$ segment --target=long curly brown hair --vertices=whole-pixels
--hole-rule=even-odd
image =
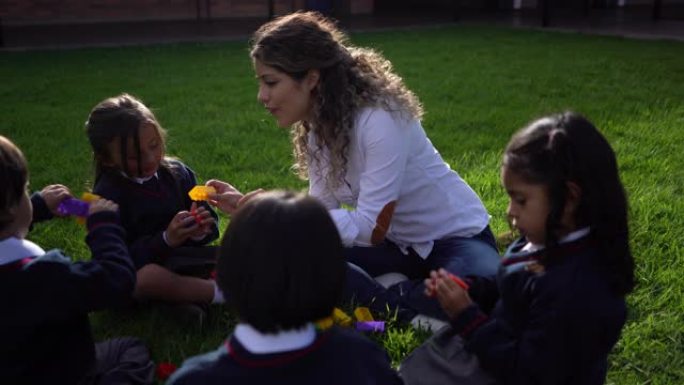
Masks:
[[[297,12],[266,23],[255,32],[251,42],[251,58],[283,72],[298,81],[302,80],[311,69],[320,70],[320,79],[312,95],[312,118],[294,124],[291,130],[295,163],[293,167],[302,179],[307,179],[309,162],[319,162],[323,150],[327,151],[332,172],[326,176],[330,187],[337,187],[341,182],[346,172],[350,135],[357,112],[363,107],[380,107],[399,117],[407,119],[420,119],[424,110],[415,94],[406,88],[401,77],[394,73],[390,62],[379,53],[371,49],[355,47],[348,43],[347,36],[329,19],[316,12]],[[316,145],[313,151],[309,151],[309,134],[313,134]]]

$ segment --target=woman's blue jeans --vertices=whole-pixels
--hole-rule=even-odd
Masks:
[[[375,247],[352,247],[345,250],[349,264],[345,294],[346,299],[354,298],[357,302],[365,305],[376,311],[390,309],[398,309],[400,314],[408,315],[418,313],[442,319],[447,319],[436,299],[425,296],[424,279],[428,277],[430,271],[442,268],[460,277],[474,276],[491,277],[496,274],[500,260],[494,237],[488,225],[483,231],[472,237],[453,237],[435,241],[431,253],[424,260],[411,249],[406,255],[394,244],[387,241]],[[400,272],[410,279],[386,289],[370,278],[390,272]]]

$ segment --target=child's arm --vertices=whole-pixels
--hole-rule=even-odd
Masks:
[[[124,302],[130,298],[135,285],[135,270],[125,240],[125,232],[119,223],[118,214],[118,205],[111,201],[101,199],[91,203],[86,224],[88,229],[86,241],[91,251],[92,259],[89,266],[85,262],[83,267],[90,273],[89,279],[83,282],[84,305],[90,310],[98,310]]]
[[[568,317],[563,315],[558,305],[564,306],[563,301],[552,295],[530,281],[522,279],[517,284],[524,286],[526,291],[536,293],[529,295],[519,295],[514,298],[505,298],[504,306],[520,314],[526,314],[524,323],[514,325],[497,313],[490,316],[485,315],[475,303],[468,306],[452,320],[452,326],[463,337],[466,349],[477,356],[482,367],[489,373],[501,380],[517,384],[540,383],[546,384],[561,383],[563,378],[568,378],[572,357],[571,348],[573,338],[567,333],[576,331]],[[576,352],[578,356],[586,353]],[[587,324],[586,328],[592,327]]]
[[[32,223],[36,223],[42,221],[51,219],[55,216],[62,216],[58,213],[57,208],[61,202],[65,199],[72,197],[71,193],[67,187],[59,184],[45,186],[42,190],[31,195],[31,201],[33,208],[33,214]]]
[[[88,230],[86,241],[92,253],[92,260],[73,263],[56,250],[51,251],[31,264],[29,268],[44,278],[45,284],[51,286],[44,293],[50,297],[42,301],[50,304],[51,312],[63,319],[91,311],[98,310],[124,303],[130,296],[135,285],[135,270],[125,242],[125,233],[119,222],[116,203],[100,199],[91,204],[89,216],[86,223]]]

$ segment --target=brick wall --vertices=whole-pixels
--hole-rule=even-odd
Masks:
[[[0,15],[3,24],[8,25],[89,22],[161,20],[178,19],[194,19],[198,17],[226,18],[253,17],[265,17],[268,13],[268,0],[263,0],[0,0]],[[297,9],[305,9],[307,0],[274,0],[274,14],[285,14]],[[346,0],[351,14],[372,14],[374,0]]]

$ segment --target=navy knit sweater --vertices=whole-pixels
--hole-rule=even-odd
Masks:
[[[626,318],[626,305],[623,297],[612,294],[607,275],[596,262],[599,256],[589,235],[573,242],[565,243],[549,251],[541,270],[530,267],[530,263],[541,261],[543,251],[520,252],[526,242],[522,239],[514,243],[505,254],[497,279],[500,297],[489,317],[474,304],[453,321],[453,326],[464,337],[466,349],[477,355],[483,368],[504,384],[603,384],[606,375],[608,355],[618,339]]]
[[[206,385],[230,384],[235,385],[311,384],[346,385],[368,385],[372,384],[383,385],[403,384],[401,380],[391,367],[387,354],[373,342],[357,332],[335,327],[319,333],[313,343],[305,348],[288,352],[268,354],[253,354],[247,351],[236,338],[232,337],[216,351],[188,359],[178,371],[174,373],[167,385],[201,384]]]
[[[169,247],[163,239],[163,233],[167,228],[172,219],[179,211],[190,210],[192,202],[188,195],[189,191],[197,184],[194,172],[181,162],[176,160],[169,160],[167,166],[160,167],[157,176],[142,184],[137,183],[121,175],[115,171],[106,171],[97,179],[93,192],[105,198],[116,202],[119,206],[122,225],[126,229],[128,242],[133,260],[138,269],[151,262],[158,263],[173,252],[173,248]],[[216,220],[211,233],[199,241],[188,240],[181,246],[199,246],[204,245],[218,238],[218,216],[207,203],[203,202],[201,206],[205,207]]]
[[[128,298],[135,285],[135,271],[124,240],[124,230],[118,223],[118,215],[113,212],[98,212],[87,219],[88,234],[85,240],[92,251],[92,262],[72,262],[59,250],[52,250],[43,255],[0,265],[0,308],[4,309],[0,319],[0,384],[76,384],[91,368],[95,361],[94,343],[88,319],[88,312],[117,305]],[[34,219],[45,219],[51,216],[41,198],[34,194]]]

